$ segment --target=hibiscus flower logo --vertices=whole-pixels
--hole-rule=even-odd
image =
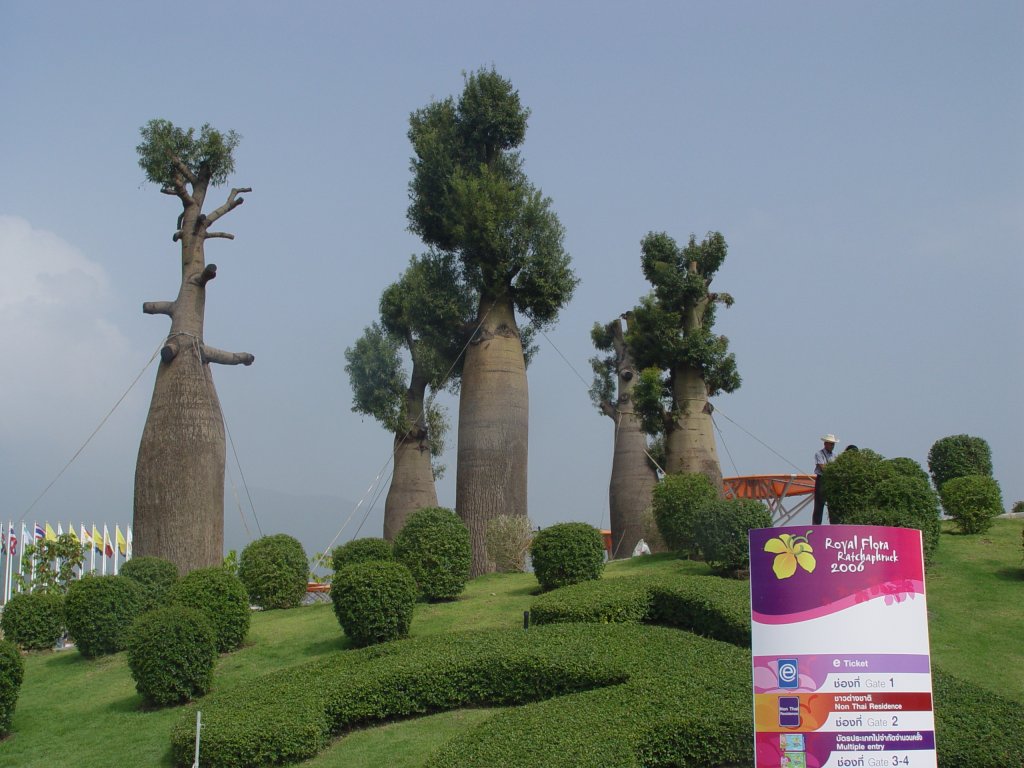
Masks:
[[[809,530],[805,536],[793,536],[789,534],[782,534],[778,537],[770,539],[765,543],[764,551],[776,554],[772,567],[776,577],[780,580],[791,577],[795,574],[798,565],[809,573],[814,571],[816,564],[812,547],[808,542],[808,536],[813,532]]]

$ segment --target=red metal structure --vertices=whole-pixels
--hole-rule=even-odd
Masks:
[[[723,479],[726,498],[745,498],[756,499],[766,502],[772,516],[773,526],[786,525],[792,518],[813,501],[815,476],[807,474],[772,474],[729,477]]]

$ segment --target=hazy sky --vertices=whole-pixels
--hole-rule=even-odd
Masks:
[[[196,128],[204,122],[243,135],[230,185],[252,187],[245,204],[217,224],[237,239],[209,241],[206,258],[221,268],[208,296],[206,343],[256,355],[253,367],[215,367],[214,375],[240,465],[265,533],[302,526],[308,548],[350,538],[373,498],[366,491],[387,475],[392,438],[377,423],[353,414],[343,352],[377,316],[379,294],[423,247],[406,229],[409,112],[461,90],[463,71],[491,65],[512,81],[532,113],[523,152],[527,174],[554,202],[581,285],[530,369],[529,506],[536,524],[578,519],[606,526],[613,425],[589,404],[590,327],[628,310],[648,288],[639,266],[639,240],[652,229],[681,239],[718,229],[731,249],[714,285],[737,299],[716,326],[731,339],[744,385],[717,400],[720,455],[725,475],[809,471],[823,432],[891,456],[923,461],[936,438],[964,432],[988,439],[1007,506],[1024,497],[1022,250],[1024,243],[1024,5],[1018,2],[694,2],[89,3],[0,1],[0,89],[5,107],[0,129],[0,517],[18,520],[139,376],[167,333],[168,317],[142,315],[142,301],[174,299],[180,277],[179,251],[171,239],[180,205],[145,181],[135,153],[140,125],[158,117]],[[79,457],[29,513],[27,520],[130,522],[135,457],[155,374],[151,365]],[[438,497],[454,506],[455,425]],[[380,497],[359,535],[380,535],[384,497]],[[229,444],[229,467],[251,527],[251,512]],[[210,194],[211,209],[228,195],[223,187]],[[280,498],[297,506],[281,516]]]

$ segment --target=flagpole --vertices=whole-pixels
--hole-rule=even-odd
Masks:
[[[4,565],[3,601],[4,605],[9,601],[9,597],[11,561],[11,557],[9,544],[10,538],[5,528],[4,530],[3,553],[8,555]],[[9,521],[9,526],[12,524]]]

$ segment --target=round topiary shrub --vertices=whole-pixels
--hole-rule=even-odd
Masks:
[[[130,629],[127,639],[127,661],[138,691],[148,705],[163,706],[186,702],[207,692],[211,686],[214,664],[217,654],[215,633],[204,613],[196,609],[181,605],[169,605],[140,615]]]
[[[53,648],[64,632],[64,597],[56,593],[34,592],[20,592],[12,595],[0,616],[0,626],[5,638],[24,650],[41,650]]]
[[[133,580],[140,587],[142,602],[140,612],[152,610],[165,604],[167,595],[170,588],[179,578],[179,572],[177,566],[169,560],[153,556],[134,557],[123,564],[119,574]]]
[[[991,527],[993,519],[1003,512],[1001,492],[997,481],[990,477],[981,475],[969,475],[948,480],[942,485],[940,493],[944,509],[956,522],[961,531],[966,534],[985,533]]]
[[[407,637],[418,593],[416,583],[408,569],[400,563],[392,561],[370,561],[348,565],[335,573],[330,592],[335,614],[343,630],[355,646],[360,647]]]
[[[871,495],[875,487],[883,481],[897,477],[900,473],[896,466],[887,461],[880,455],[870,450],[862,449],[857,451],[846,451],[825,467],[822,476],[823,490],[828,508],[829,519],[832,524],[847,524],[850,516],[856,511],[872,508]]]
[[[198,609],[205,614],[215,633],[218,652],[228,652],[242,646],[250,626],[251,614],[246,589],[239,578],[223,567],[211,567],[191,571],[171,588],[169,596],[170,603]]]
[[[141,590],[133,580],[120,575],[108,575],[104,576],[86,575],[81,579],[70,584],[65,600],[65,618],[68,631],[82,655],[88,658],[119,652],[124,649],[128,629],[138,614],[142,599]]]
[[[346,566],[356,563],[378,561],[388,561],[394,559],[392,543],[382,538],[367,537],[352,540],[333,549],[331,557],[333,570],[337,571]]]
[[[14,711],[24,674],[24,662],[16,646],[10,640],[0,640],[0,736],[9,732]]]
[[[951,479],[971,475],[992,476],[991,448],[984,439],[963,434],[944,437],[936,441],[929,451],[927,459],[930,473],[935,487],[940,493],[944,484]]]
[[[604,567],[604,540],[600,530],[581,521],[555,524],[536,533],[531,546],[531,556],[534,572],[543,591],[549,591],[560,587],[600,578]]]
[[[751,529],[772,527],[771,513],[762,502],[752,499],[722,499],[714,501],[699,517],[699,523],[696,529],[696,541],[707,563],[716,571],[725,575],[738,576],[749,569],[749,549],[748,534]]]
[[[422,597],[429,601],[450,600],[462,593],[469,578],[471,561],[471,549],[469,531],[453,510],[437,507],[427,507],[419,510],[410,515],[401,531],[396,536],[394,542],[394,559],[406,566],[411,574]]]
[[[239,559],[238,575],[248,592],[250,601],[265,609],[292,608],[300,605],[305,594],[309,578],[309,562],[302,544],[295,538],[286,534],[277,534],[256,539],[244,548]]]
[[[896,470],[898,474],[919,479],[929,483],[929,475],[921,466],[918,462],[908,457],[895,457],[886,461]]]
[[[926,563],[930,561],[939,544],[941,531],[939,501],[938,497],[932,489],[927,478],[919,475],[902,474],[878,483],[869,495],[867,508],[856,512],[847,522],[851,524],[885,525],[918,529],[922,531],[924,556]]]
[[[656,525],[667,547],[685,557],[695,557],[699,554],[695,536],[695,526],[700,513],[719,498],[718,488],[704,475],[697,473],[669,474],[654,487],[652,498],[652,506]]]

